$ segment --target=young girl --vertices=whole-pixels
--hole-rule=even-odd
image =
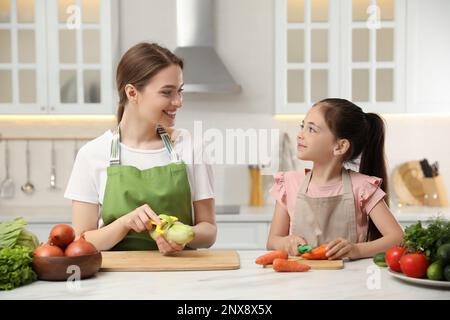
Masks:
[[[205,163],[192,162],[201,157],[199,150],[192,147],[189,131],[173,129],[177,112],[182,106],[183,79],[182,74],[183,62],[170,51],[156,44],[140,43],[129,49],[118,63],[116,79],[119,98],[118,125],[114,132],[108,131],[82,147],[77,156],[66,191],[65,197],[72,200],[72,224],[78,236],[83,233],[86,239],[94,244],[98,250],[159,250],[163,255],[182,250],[183,246],[160,236],[155,242],[149,235],[148,230],[153,228],[151,221],[161,223],[158,214],[176,215],[180,222],[194,226],[195,238],[187,245],[192,248],[209,247],[215,242],[216,230],[212,181],[212,169]]]
[[[357,259],[372,256],[400,243],[404,233],[387,206],[387,176],[384,155],[384,144],[385,130],[383,120],[376,114],[363,112],[361,108],[344,99],[326,99],[317,103],[310,109],[301,125],[301,130],[298,134],[297,159],[313,161],[313,168],[304,172],[279,172],[274,177],[276,182],[270,192],[277,200],[273,219],[267,244],[268,249],[284,249],[291,255],[298,255],[298,245],[308,244],[314,247],[323,244],[327,244],[327,255],[329,259],[340,259],[344,258]],[[360,157],[359,173],[344,168],[344,163]]]

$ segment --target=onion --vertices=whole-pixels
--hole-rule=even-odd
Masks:
[[[44,243],[39,246],[33,251],[33,255],[39,257],[49,257],[60,256],[64,256],[64,253],[61,248],[57,247],[59,246],[52,245],[48,243]]]
[[[50,233],[49,239],[49,243],[50,243],[59,247],[64,250],[75,238],[75,233],[72,227],[66,224],[56,224],[52,229]]]
[[[93,254],[97,252],[97,250],[95,246],[91,243],[85,240],[84,235],[82,235],[78,240],[74,241],[66,248],[65,253],[66,256],[81,256]]]

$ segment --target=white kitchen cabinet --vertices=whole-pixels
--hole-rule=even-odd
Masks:
[[[449,34],[450,26],[450,1],[446,0],[408,0],[407,14],[408,18],[407,29],[407,49],[406,54],[407,72],[407,104],[408,112],[415,113],[444,113],[448,114],[450,110],[450,92],[449,88],[450,80],[450,38]]]
[[[26,224],[25,229],[35,234],[38,238],[40,243],[47,242],[50,232],[53,227],[56,223],[55,224],[39,223],[31,223],[27,225]]]
[[[117,52],[116,25],[112,22],[117,20],[117,0],[0,0],[0,84],[0,114],[113,114],[114,87],[112,73],[112,64]]]
[[[248,250],[256,249],[261,250],[265,250],[270,226],[270,222],[217,222],[217,237],[216,242],[212,248],[215,249],[225,249]]]
[[[321,0],[281,0],[275,2],[276,10],[276,43],[276,114],[291,114],[306,113],[315,102],[327,97],[342,97],[353,101],[359,105],[367,112],[405,112],[405,21],[406,0],[343,0],[339,1]]]

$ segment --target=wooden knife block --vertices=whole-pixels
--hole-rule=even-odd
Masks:
[[[424,194],[424,205],[430,206],[443,207],[448,207],[449,203],[447,195],[442,176],[439,175],[434,177],[425,177],[422,179]]]

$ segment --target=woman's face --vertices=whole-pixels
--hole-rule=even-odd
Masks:
[[[332,158],[333,156],[333,150],[336,144],[336,139],[326,124],[320,105],[312,107],[306,115],[305,119],[302,121],[301,128],[297,136],[297,158],[301,160],[314,161],[318,161],[322,162]]]
[[[140,118],[150,122],[168,127],[174,127],[177,110],[182,107],[182,95],[183,79],[182,70],[179,65],[172,64],[158,72],[141,91],[137,93],[137,108]]]

